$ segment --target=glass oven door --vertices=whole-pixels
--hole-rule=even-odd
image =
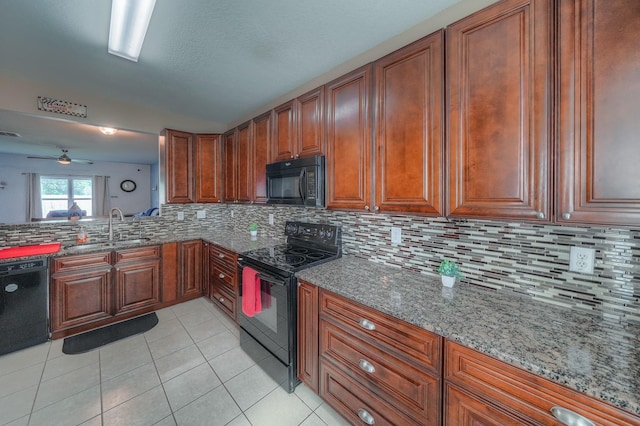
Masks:
[[[291,290],[291,277],[284,278],[258,271],[259,285],[256,290],[259,294],[260,306],[251,317],[242,310],[242,302],[244,297],[242,285],[240,287],[240,326],[286,365],[292,363],[290,349],[292,342],[290,342],[290,327],[294,326],[291,316],[292,303]]]

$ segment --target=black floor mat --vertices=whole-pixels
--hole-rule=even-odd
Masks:
[[[62,350],[64,354],[80,354],[133,335],[145,332],[153,328],[158,322],[158,318],[154,311],[146,315],[138,317],[94,330],[77,335],[65,338]]]

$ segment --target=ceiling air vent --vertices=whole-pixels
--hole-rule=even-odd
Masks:
[[[5,131],[0,131],[0,136],[15,137],[19,138],[21,135],[15,132]]]

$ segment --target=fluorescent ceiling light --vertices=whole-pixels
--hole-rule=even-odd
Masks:
[[[136,62],[137,62],[155,4],[155,0],[112,0],[112,5],[109,40],[108,53]]]
[[[109,127],[99,127],[100,132],[104,134],[109,136],[114,135],[118,132],[118,129],[113,128]]]

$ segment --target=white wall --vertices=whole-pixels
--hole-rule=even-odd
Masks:
[[[147,209],[151,206],[151,176],[150,165],[121,163],[95,163],[91,165],[79,164],[61,165],[57,161],[29,159],[22,155],[16,155],[0,154],[0,181],[4,181],[8,184],[5,189],[0,189],[0,223],[13,224],[26,222],[26,178],[22,173],[33,172],[42,174],[87,176],[102,175],[110,176],[111,207],[121,207],[125,214],[133,214]],[[137,186],[136,190],[130,193],[125,192],[120,189],[120,182],[125,179],[133,180]]]

